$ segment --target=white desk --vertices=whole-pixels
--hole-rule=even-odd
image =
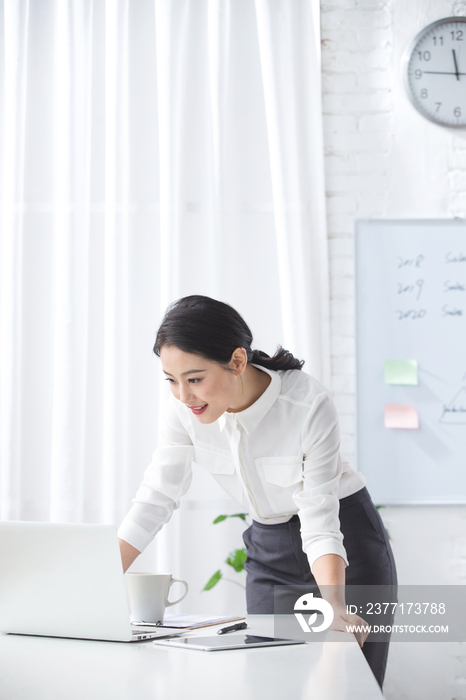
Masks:
[[[380,700],[383,696],[356,642],[311,643],[297,646],[211,652],[205,652],[156,646],[152,642],[118,643],[4,635],[0,639],[0,700],[324,700]],[[272,636],[273,632],[273,616],[249,616],[247,620],[250,633]],[[191,633],[200,636],[215,634],[218,627],[210,627]]]

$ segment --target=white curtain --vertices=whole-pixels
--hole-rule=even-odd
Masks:
[[[272,354],[279,342],[306,361],[306,369],[326,383],[329,379],[327,250],[325,224],[318,0],[5,0],[1,3],[0,138],[1,216],[0,383],[0,518],[15,519],[120,523],[156,443],[158,405],[165,400],[158,364],[151,351],[157,326],[168,303],[190,293],[206,294],[229,302],[245,316],[260,348]],[[167,546],[178,536],[174,529]]]

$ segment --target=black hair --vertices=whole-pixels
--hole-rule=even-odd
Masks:
[[[185,352],[198,355],[226,366],[230,361],[234,350],[239,347],[244,348],[247,354],[248,363],[253,363],[271,370],[285,370],[292,369],[301,370],[304,362],[294,357],[292,353],[280,346],[272,357],[259,350],[252,350],[253,336],[245,321],[237,311],[229,305],[206,296],[194,295],[179,299],[168,308],[158,330],[153,351],[158,357],[162,347],[176,347]]]

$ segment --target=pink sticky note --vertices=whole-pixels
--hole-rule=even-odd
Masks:
[[[385,404],[384,424],[386,428],[395,429],[419,429],[419,416],[417,410],[408,404]]]

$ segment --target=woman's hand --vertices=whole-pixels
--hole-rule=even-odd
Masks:
[[[330,629],[349,633],[353,633],[361,649],[369,634],[370,629],[367,622],[357,615],[349,613],[345,607],[339,607],[334,610],[334,618],[332,624],[330,625]],[[357,627],[366,629],[353,630],[350,628],[357,628]]]
[[[347,610],[345,602],[345,565],[344,561],[340,556],[333,554],[329,554],[319,557],[314,563],[312,572],[319,586],[322,597],[330,603],[334,612],[334,619],[329,629],[351,633],[350,627],[365,627],[366,630],[352,631],[361,649],[369,633],[369,627],[365,620],[354,614],[350,614]]]
[[[140,553],[141,552],[125,541],[121,539],[119,539],[120,550],[122,562],[123,570],[124,574]]]

